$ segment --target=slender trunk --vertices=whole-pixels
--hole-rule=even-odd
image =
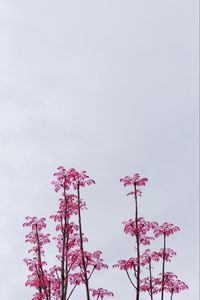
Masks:
[[[67,226],[69,222],[69,221],[67,217],[68,205],[68,197],[67,199],[65,184],[66,186],[66,177],[65,177],[63,189],[63,194],[65,202],[64,222],[64,225],[61,218],[62,241],[62,245],[61,262],[61,300],[65,300],[67,295],[67,291],[68,281],[66,277],[68,265],[66,262],[66,256],[67,258],[66,251],[66,247],[68,243],[68,237]]]
[[[66,237],[66,218],[64,218],[64,225],[62,229],[63,238],[62,242],[62,246],[61,263],[61,300],[65,300],[65,253]]]
[[[37,274],[39,283],[38,288],[39,293],[42,299],[42,284],[40,276],[40,272],[37,268],[37,265],[35,265],[35,267]]]
[[[67,300],[69,300],[77,285],[78,284],[75,284],[71,291],[66,299]]]
[[[65,264],[65,275],[66,273],[65,282],[64,297],[65,300],[67,298],[68,282],[68,277],[70,268],[68,268],[68,254],[67,256],[68,249],[69,237],[69,233],[67,230],[66,245],[66,249]]]
[[[137,276],[136,281],[137,279],[136,290],[136,300],[139,300],[140,294],[140,247],[139,238],[138,221],[138,211],[137,194],[137,188],[136,184],[134,184],[134,188],[135,208],[135,215],[136,233],[136,240],[137,258],[138,265],[137,268]]]
[[[164,283],[165,278],[164,274],[165,270],[165,260],[166,244],[166,236],[164,231],[164,242],[163,253],[162,268],[162,276],[161,291],[161,300],[165,299],[164,298],[164,289],[165,281]]]
[[[42,296],[42,290],[44,290],[46,292],[47,287],[45,286],[44,281],[44,274],[42,266],[41,252],[40,245],[38,229],[37,224],[36,225],[36,236],[37,240],[38,254],[38,262],[39,268],[38,272],[39,286],[40,284],[39,291],[39,292]],[[49,300],[49,298],[47,294],[45,295],[46,299],[47,300]],[[41,279],[42,276],[42,281]]]
[[[136,287],[131,278],[129,273],[127,269],[125,270],[128,278],[133,287],[136,289]]]
[[[53,299],[51,297],[51,283],[49,279],[48,283],[49,293],[49,300]]]
[[[173,296],[173,290],[172,290],[170,298],[170,300],[172,300]]]
[[[78,204],[78,216],[79,226],[80,244],[80,248],[81,252],[82,260],[83,269],[84,277],[86,292],[87,300],[90,300],[89,288],[89,284],[87,274],[87,269],[84,257],[83,239],[82,233],[82,229],[81,212],[81,204],[80,193],[80,189],[79,182],[77,186]]]
[[[152,278],[151,263],[151,258],[149,262],[149,266],[150,280],[150,294],[151,300],[153,300],[153,291]]]

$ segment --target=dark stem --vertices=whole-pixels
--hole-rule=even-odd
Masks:
[[[88,282],[89,280],[93,274],[95,270],[95,266],[94,266],[88,278]]]
[[[67,211],[68,199],[66,195],[66,187],[65,189],[66,181],[66,177],[65,177],[63,189],[63,193],[65,201],[65,205],[64,220],[64,225],[62,224],[62,220],[61,218],[62,233],[63,237],[62,238],[62,245],[61,270],[61,300],[65,300],[66,299],[67,289],[68,282],[66,281],[65,283],[66,277],[65,279],[65,275],[67,272],[67,264],[65,264],[66,254],[66,242],[67,232],[66,228],[69,221],[67,217]]]
[[[173,296],[173,290],[172,288],[171,297],[170,295],[170,300],[172,300]]]
[[[68,258],[67,251],[68,253],[68,248],[69,234],[67,230],[66,246],[66,250],[65,261],[65,277],[66,275],[65,282],[64,297],[65,300],[67,296],[68,284],[68,278],[69,272],[71,268],[72,267],[68,268]]]
[[[42,296],[42,289],[43,289],[46,295],[45,294],[46,300],[49,300],[48,294],[46,294],[46,291],[47,287],[45,285],[43,279],[44,281],[44,274],[42,266],[41,252],[40,245],[38,229],[37,224],[36,225],[36,237],[37,241],[38,255],[38,259],[39,269],[37,273],[39,277],[39,282],[41,285],[40,293]],[[40,276],[40,272],[41,274],[43,276]]]
[[[48,283],[49,293],[49,300],[53,299],[51,297],[51,283],[49,279]]]
[[[90,300],[89,288],[89,284],[87,276],[87,270],[86,263],[84,257],[83,239],[82,233],[82,229],[81,212],[81,203],[80,194],[80,190],[79,181],[77,185],[78,204],[78,211],[79,227],[80,243],[80,247],[82,259],[83,270],[84,276],[85,285],[86,291],[87,300]]]
[[[36,264],[35,263],[35,268],[37,273],[39,284],[38,288],[40,296],[42,297],[42,284],[40,276],[40,272],[39,272]]]
[[[138,262],[137,269],[137,276],[136,281],[137,279],[136,290],[136,300],[139,300],[140,294],[140,247],[139,238],[138,221],[138,211],[137,194],[137,187],[135,183],[134,184],[134,190],[135,208],[135,215],[136,233],[136,240],[137,258],[137,264]]]
[[[137,288],[133,282],[127,269],[125,269],[127,276],[132,285],[136,290]]]
[[[69,300],[69,299],[74,291],[77,285],[77,283],[76,283],[73,288],[69,294],[69,297],[68,295],[67,300]]]
[[[133,265],[134,273],[135,278],[137,278],[137,272],[136,267],[137,266]]]
[[[165,275],[164,277],[165,267],[165,260],[166,244],[166,235],[164,231],[164,242],[163,253],[162,268],[162,276],[161,291],[161,300],[165,299],[164,298],[164,289],[165,281],[164,283]]]
[[[151,300],[153,300],[153,292],[152,277],[152,272],[151,268],[152,270],[151,263],[151,258],[149,262],[149,266],[150,280],[150,292]]]

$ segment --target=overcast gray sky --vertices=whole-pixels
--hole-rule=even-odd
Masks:
[[[144,190],[143,197],[140,201],[140,211],[147,219],[161,222],[168,221],[180,226],[181,232],[169,239],[169,246],[177,251],[177,255],[168,270],[175,271],[189,286],[189,290],[175,297],[178,300],[198,300],[198,99],[198,0],[129,0],[125,1],[111,0],[94,1],[90,0],[69,1],[37,0],[0,0],[0,34],[1,38],[0,57],[0,248],[0,300],[31,299],[32,291],[24,286],[27,270],[22,260],[26,255],[27,248],[24,242],[24,230],[21,226],[26,215],[48,216],[56,210],[58,196],[54,192],[51,184],[53,171],[59,166],[74,167],[80,170],[87,170],[89,175],[96,180],[96,186],[86,189],[84,193],[88,208],[84,216],[84,230],[89,239],[88,247],[102,250],[107,263],[111,266],[120,258],[129,258],[132,254],[133,241],[123,234],[121,222],[132,217],[132,201],[125,196],[126,191],[119,182],[119,178],[137,172],[149,178],[149,184]],[[131,288],[122,272],[110,268],[109,272],[99,273],[93,283],[93,287],[103,287],[114,291],[116,300],[133,300]],[[146,300],[147,296],[143,295],[142,300]],[[49,250],[51,256],[54,250]]]

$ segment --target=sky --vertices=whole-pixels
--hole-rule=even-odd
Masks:
[[[22,259],[27,256],[27,246],[24,242],[25,230],[21,227],[25,217],[29,215],[48,218],[57,209],[58,197],[50,183],[53,179],[53,172],[61,165],[87,171],[96,182],[95,186],[86,189],[82,192],[88,208],[83,217],[84,232],[90,238],[87,247],[92,250],[98,249],[102,250],[104,259],[110,266],[109,271],[98,273],[90,285],[94,287],[104,287],[114,292],[116,300],[133,300],[133,293],[124,273],[111,268],[118,259],[127,258],[133,255],[134,241],[123,233],[122,222],[133,217],[133,204],[130,198],[125,197],[127,192],[119,182],[120,177],[137,173],[149,178],[149,183],[144,189],[139,205],[140,214],[149,220],[154,220],[160,223],[167,221],[179,226],[181,231],[169,239],[169,246],[177,252],[177,256],[167,268],[175,273],[189,285],[189,290],[173,298],[179,300],[198,300],[199,252],[198,150],[198,0],[192,0],[141,0],[62,1],[44,0],[27,1],[17,0],[0,0],[0,67],[0,252],[0,300],[31,299],[33,291],[25,286],[27,271]],[[49,249],[49,262],[53,258],[55,247]],[[48,219],[49,230],[53,235],[53,224]],[[143,294],[140,300],[147,300],[147,295]]]

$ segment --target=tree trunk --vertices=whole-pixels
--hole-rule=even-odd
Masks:
[[[161,285],[162,283],[161,288],[161,300],[165,299],[164,298],[164,287],[165,283],[164,281],[165,277],[164,279],[165,265],[165,260],[166,244],[166,236],[164,231],[164,243],[163,254],[162,269],[162,281]]]
[[[150,280],[150,294],[151,300],[153,300],[153,291],[152,278],[151,263],[151,258],[149,262],[149,266]]]
[[[80,203],[81,205],[80,192],[80,187],[78,183],[77,187],[78,203],[78,211],[79,227],[80,243],[80,247],[82,259],[83,268],[85,284],[87,300],[90,300],[89,288],[89,284],[87,276],[87,269],[84,257],[83,239],[82,234],[82,229],[81,214],[81,210]]]
[[[138,263],[136,275],[137,276],[136,281],[137,279],[136,290],[136,300],[139,300],[140,296],[140,244],[139,239],[138,222],[138,211],[137,194],[137,188],[136,184],[134,184],[134,188],[135,208],[135,215],[136,233],[136,241],[137,257],[137,261]]]

